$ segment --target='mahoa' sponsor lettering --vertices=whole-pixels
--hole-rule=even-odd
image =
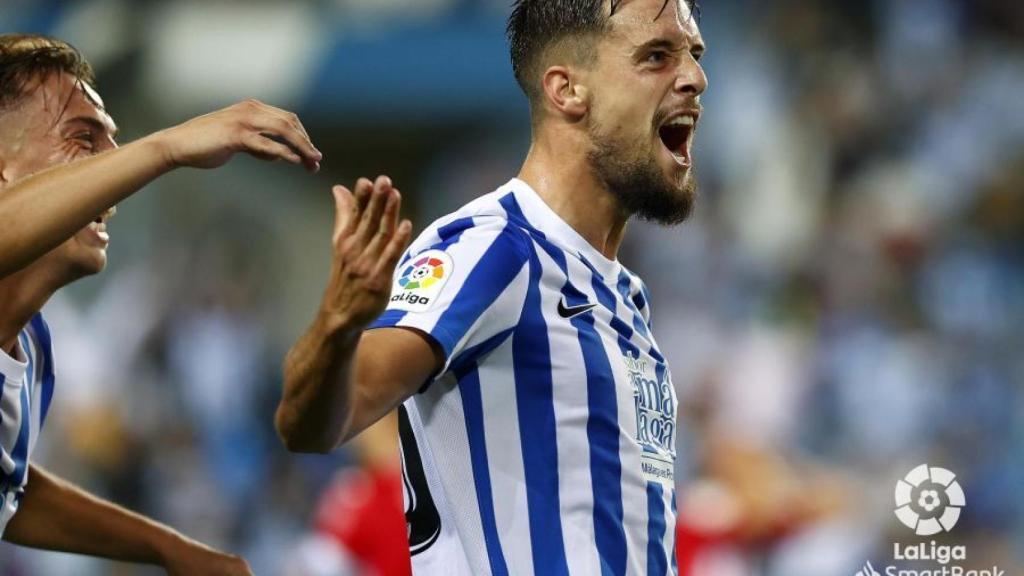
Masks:
[[[634,400],[636,413],[637,439],[642,445],[651,447],[663,453],[675,455],[675,432],[676,398],[670,381],[667,377],[667,370],[660,366],[652,368],[647,358],[638,358],[627,353],[624,358],[627,366],[629,379],[634,389]]]

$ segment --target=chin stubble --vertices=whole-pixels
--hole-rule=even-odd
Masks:
[[[692,165],[681,183],[675,186],[665,178],[659,166],[653,158],[630,152],[637,148],[609,138],[593,135],[594,146],[588,155],[591,166],[627,214],[648,221],[667,226],[680,224],[688,218],[692,211],[696,191]]]

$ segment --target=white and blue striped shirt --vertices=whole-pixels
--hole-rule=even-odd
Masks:
[[[556,574],[662,576],[675,573],[675,495],[674,472],[677,402],[667,367],[651,333],[647,290],[641,281],[617,262],[608,260],[554,213],[526,183],[515,180],[434,223],[413,243],[396,271],[390,306],[372,327],[402,326],[426,333],[442,348],[447,362],[440,374],[400,408],[408,526],[414,573],[453,576]]]
[[[41,314],[36,314],[19,334],[18,341],[21,359],[14,358],[0,350],[0,463],[0,536],[16,512],[28,480],[28,469],[29,459],[48,412],[54,389],[54,375],[50,336],[48,328]]]

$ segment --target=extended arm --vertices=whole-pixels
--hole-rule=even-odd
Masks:
[[[281,159],[316,170],[321,158],[295,114],[253,101],[246,101],[166,130],[152,134],[128,145],[62,166],[52,168],[11,184],[0,193],[0,278],[14,272],[54,248],[117,203],[168,171],[181,166],[211,168],[223,165],[237,152],[245,152],[266,160]]]
[[[171,575],[252,575],[243,559],[218,552],[186,537],[166,526],[91,495],[36,466],[31,465],[28,484],[17,513],[10,521],[4,533],[4,540],[24,546],[103,557],[118,560],[163,565]]]
[[[275,419],[276,429],[289,450],[304,452],[327,452],[356,435],[414,393],[442,365],[442,356],[424,335],[406,329],[388,328],[364,332],[365,328],[385,310],[389,298],[393,272],[411,233],[409,221],[398,222],[400,196],[386,177],[380,177],[374,184],[364,178],[358,182],[354,195],[342,187],[334,188],[337,214],[334,236],[334,260],[330,279],[322,304],[312,325],[290,351],[285,361],[285,388]]]

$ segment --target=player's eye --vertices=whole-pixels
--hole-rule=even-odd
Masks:
[[[73,134],[71,138],[82,146],[87,148],[91,150],[94,146],[94,140],[92,132],[88,131],[85,131]]]
[[[661,64],[665,62],[668,58],[668,53],[663,50],[657,50],[651,52],[646,56],[645,61],[651,64]]]

